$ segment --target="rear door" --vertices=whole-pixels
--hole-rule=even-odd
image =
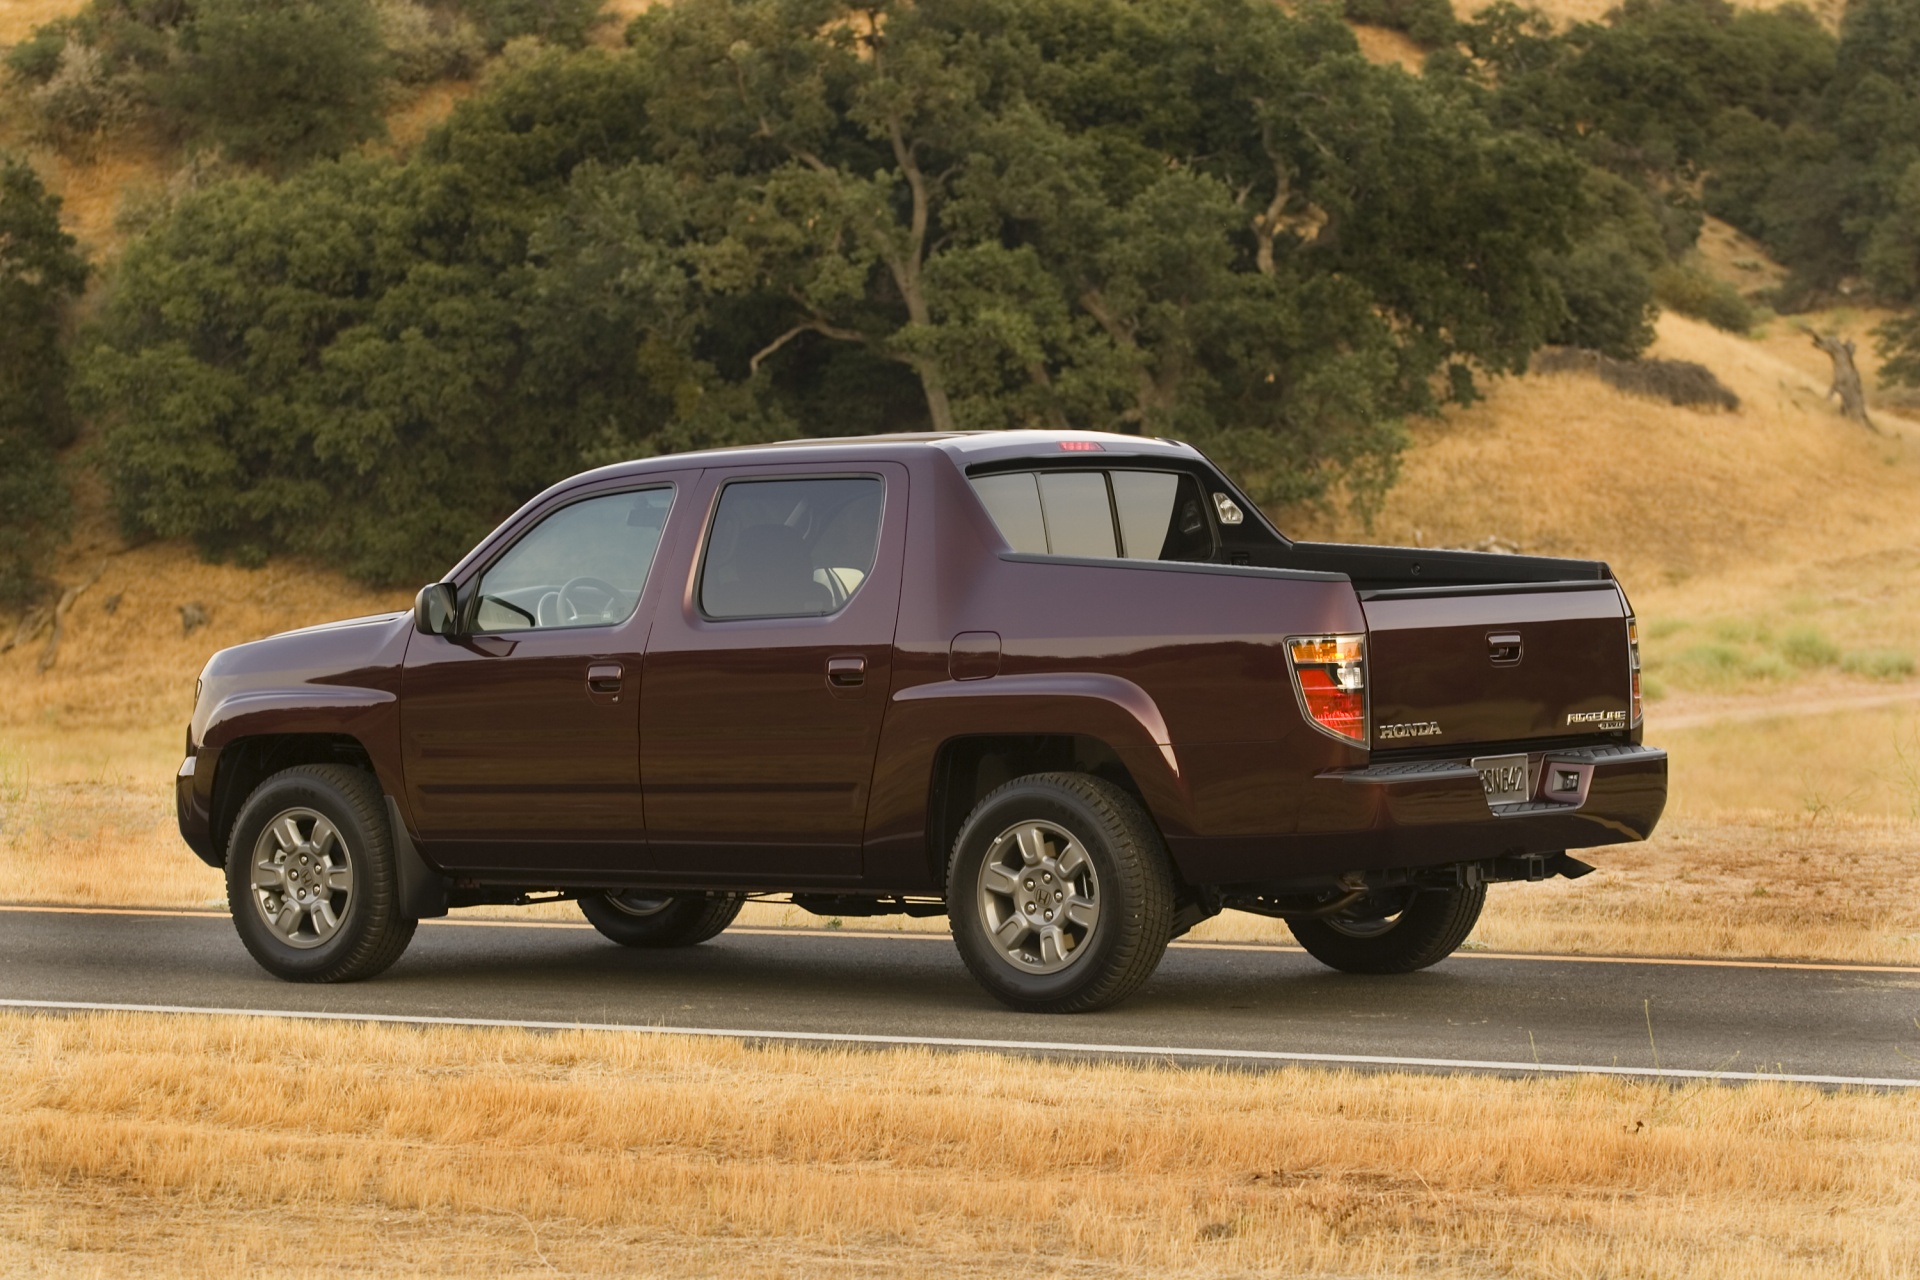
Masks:
[[[857,466],[744,467],[706,472],[695,500],[707,515],[706,529],[678,598],[663,601],[648,646],[641,709],[641,769],[649,829],[649,864],[661,874],[764,880],[768,884],[857,877],[874,758],[890,687],[905,530],[907,471],[895,463]]]
[[[1625,601],[1612,581],[1494,587],[1422,588],[1361,592],[1368,629],[1368,682],[1374,749],[1516,742],[1627,732],[1631,727],[1631,676]]]
[[[581,872],[636,869],[646,840],[639,772],[639,684],[652,603],[653,563],[682,490],[696,471],[561,499],[479,572],[473,633],[454,638],[414,633],[406,653],[401,711],[403,765],[409,807],[425,851],[449,869]]]

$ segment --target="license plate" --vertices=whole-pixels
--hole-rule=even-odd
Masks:
[[[1528,774],[1528,757],[1524,754],[1473,758],[1470,763],[1479,773],[1489,806],[1525,802],[1531,798]]]

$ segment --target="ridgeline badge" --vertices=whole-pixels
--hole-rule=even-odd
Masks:
[[[1628,712],[1624,710],[1590,711],[1569,713],[1566,718],[1567,726],[1579,726],[1603,729],[1619,729],[1626,728],[1628,724]]]
[[[1443,732],[1437,721],[1420,722],[1381,725],[1376,735],[1377,739],[1387,741],[1438,736]]]

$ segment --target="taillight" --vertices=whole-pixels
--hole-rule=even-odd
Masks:
[[[1334,635],[1328,636],[1293,638],[1288,642],[1290,666],[1303,713],[1315,727],[1337,739],[1353,745],[1367,746],[1368,736],[1365,672],[1365,637],[1361,635]]]
[[[1629,615],[1627,622],[1631,707],[1631,723],[1633,727],[1640,727],[1643,717],[1641,661],[1637,635],[1637,620]]]

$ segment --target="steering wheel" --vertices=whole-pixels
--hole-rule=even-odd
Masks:
[[[622,593],[610,583],[593,576],[580,576],[568,580],[559,590],[557,604],[563,625],[594,621],[605,622],[613,620],[610,616],[614,603],[620,599]],[[581,590],[598,593],[602,597],[594,608],[584,607],[574,594]]]

